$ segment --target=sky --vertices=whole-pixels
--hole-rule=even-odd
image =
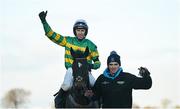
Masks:
[[[0,50],[1,48],[0,57],[0,98],[2,98],[7,91],[13,88],[22,88],[31,91],[28,107],[32,108],[37,107],[48,107],[52,106],[54,97],[53,96],[59,89],[63,80],[66,70],[64,66],[64,48],[55,44],[46,37],[38,15],[42,11],[48,11],[47,16],[47,21],[53,30],[65,36],[73,36],[73,24],[78,19],[85,19],[89,27],[89,31],[87,37],[97,45],[100,56],[101,65],[100,69],[92,71],[93,76],[96,78],[101,74],[107,66],[106,65],[107,58],[112,50],[115,50],[121,57],[121,61],[123,70],[138,76],[138,68],[141,66],[147,67],[151,73],[153,84],[151,90],[133,90],[133,102],[141,106],[145,106],[149,105],[158,106],[161,104],[161,100],[166,98],[170,100],[172,105],[180,104],[180,33],[179,10],[180,0],[52,0],[31,0],[27,1],[23,0],[0,0],[0,29],[1,35]]]

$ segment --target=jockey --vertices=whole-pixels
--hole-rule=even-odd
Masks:
[[[98,69],[99,68],[101,64],[99,60],[99,54],[97,48],[97,46],[91,41],[85,38],[88,32],[88,26],[85,20],[80,19],[76,21],[73,27],[73,31],[75,36],[76,37],[64,36],[53,31],[49,25],[46,20],[47,11],[45,12],[43,11],[39,13],[39,16],[44,28],[45,34],[50,40],[59,45],[65,48],[65,66],[67,70],[65,75],[64,80],[61,86],[61,88],[58,94],[55,99],[55,106],[56,108],[60,108],[63,107],[65,99],[66,92],[72,87],[73,78],[72,73],[72,64],[74,60],[73,59],[70,53],[70,49],[71,47],[76,51],[78,50],[84,52],[87,46],[89,47],[89,52],[90,52],[87,58],[89,65],[88,65],[90,69]],[[95,80],[91,73],[89,72],[89,78],[90,86],[93,86],[95,82]]]

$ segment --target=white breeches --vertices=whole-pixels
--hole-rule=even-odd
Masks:
[[[72,72],[73,74],[72,68],[68,68],[65,75],[64,80],[61,86],[61,88],[65,91],[69,90],[72,86],[73,84],[73,77]],[[91,73],[89,71],[89,78],[90,86],[94,86],[95,80],[95,79]]]

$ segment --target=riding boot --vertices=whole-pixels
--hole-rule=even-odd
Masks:
[[[65,108],[66,97],[66,93],[68,93],[61,88],[58,93],[54,100],[55,104],[55,108]]]

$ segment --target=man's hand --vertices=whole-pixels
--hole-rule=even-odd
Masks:
[[[43,11],[39,13],[39,17],[41,21],[41,22],[45,22],[46,20],[47,11],[45,12]]]
[[[150,73],[147,68],[143,67],[139,67],[141,68],[138,68],[139,72],[139,75],[143,77],[146,77],[150,75]]]

